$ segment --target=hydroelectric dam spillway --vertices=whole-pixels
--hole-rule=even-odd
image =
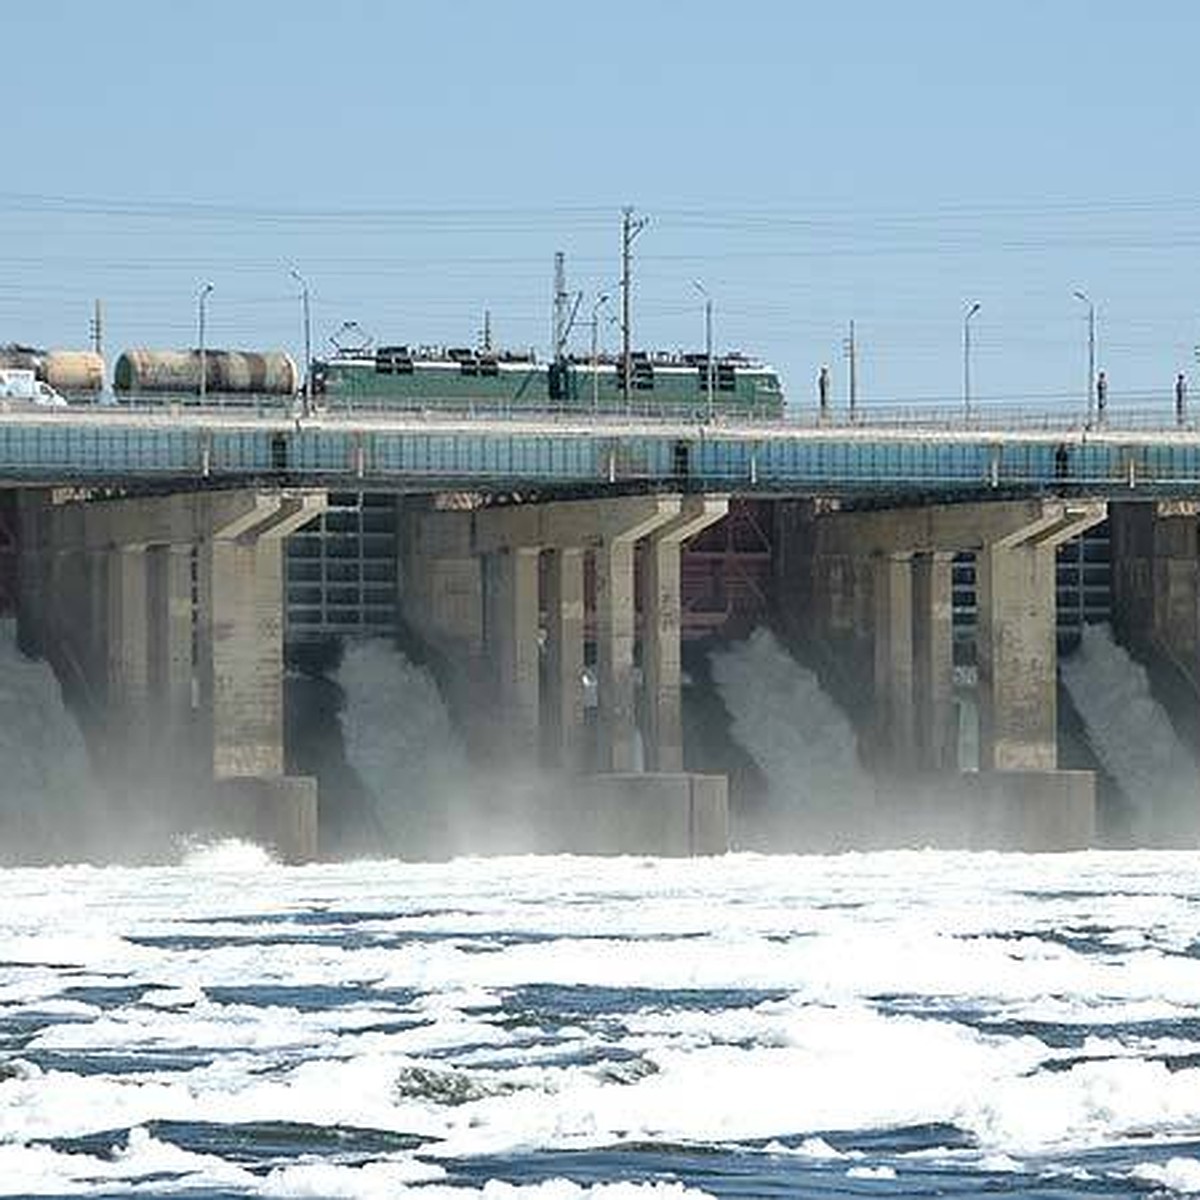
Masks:
[[[1077,547],[1107,522],[1112,554],[1106,605],[1124,642],[1151,641],[1194,671],[1196,507],[1185,497],[1194,446],[1186,437],[1052,434],[1056,441],[999,430],[963,431],[945,443],[916,431],[674,427],[551,429],[493,422],[467,430],[410,422],[299,424],[196,412],[172,417],[14,421],[0,413],[0,476],[8,481],[6,577],[25,649],[50,661],[84,727],[93,762],[131,812],[171,800],[162,827],[228,829],[274,843],[287,858],[318,854],[319,801],[313,779],[288,773],[283,716],[284,641],[401,632],[429,658],[470,757],[517,781],[507,793],[512,822],[556,820],[551,848],[699,853],[727,845],[729,810],[724,784],[686,742],[682,641],[747,633],[765,624],[846,704],[862,765],[874,781],[876,812],[906,813],[899,836],[1033,849],[1088,844],[1096,837],[1090,776],[1058,769],[1055,665],[1061,635],[1095,615],[1093,570]],[[975,771],[960,759],[962,693],[968,674],[977,718]],[[1064,565],[1080,586],[1064,601]],[[1068,479],[1055,447],[1070,443]]]

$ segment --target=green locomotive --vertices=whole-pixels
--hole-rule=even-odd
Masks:
[[[634,353],[631,357],[629,396],[625,396],[623,359],[615,356],[571,356],[555,361],[538,361],[533,353],[464,348],[394,346],[344,351],[311,367],[315,402],[328,409],[457,411],[467,413],[558,413],[601,416],[644,415],[703,420],[714,416],[773,420],[783,416],[784,398],[776,371],[736,353],[714,358],[710,368],[705,354]]]

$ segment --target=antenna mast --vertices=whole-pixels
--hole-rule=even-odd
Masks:
[[[102,355],[103,351],[103,309],[102,302],[98,297],[94,302],[94,313],[90,325],[92,345],[95,352]]]
[[[634,208],[626,206],[623,211],[622,234],[622,271],[621,280],[622,302],[622,392],[626,410],[630,405],[632,364],[630,310],[631,280],[631,251],[634,240],[647,224],[645,217],[634,218]]]
[[[559,364],[567,359],[567,343],[577,315],[583,292],[576,292],[573,297],[567,291],[564,253],[560,251],[555,253],[555,280],[553,324],[552,336],[553,340],[553,360]]]

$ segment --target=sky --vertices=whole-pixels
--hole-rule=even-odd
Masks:
[[[1192,0],[861,0],[852,6],[793,0],[619,0],[589,5],[522,0],[286,0],[165,4],[158,0],[43,0],[5,5],[5,167],[0,170],[0,340],[54,346],[86,345],[94,298],[105,302],[105,350],[196,345],[197,294],[208,281],[207,344],[304,351],[297,269],[310,284],[314,349],[324,353],[347,321],[382,343],[473,345],[489,312],[495,342],[549,351],[554,253],[565,253],[569,288],[583,293],[572,343],[586,353],[596,297],[601,342],[615,350],[622,207],[647,220],[634,245],[633,342],[651,349],[703,348],[705,291],[713,299],[715,344],[766,360],[780,371],[793,410],[812,409],[819,366],[831,367],[837,404],[846,401],[845,335],[854,321],[862,408],[962,406],[964,316],[971,306],[971,387],[975,402],[1050,411],[1085,403],[1089,297],[1111,406],[1169,405],[1175,372],[1187,371],[1200,398],[1200,88],[1200,6]]]

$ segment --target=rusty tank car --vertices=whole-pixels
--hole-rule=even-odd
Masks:
[[[292,396],[300,390],[300,373],[294,360],[285,352],[206,349],[204,355],[205,393],[212,396]],[[175,394],[182,396],[199,394],[200,388],[201,357],[199,350],[169,350],[131,349],[122,353],[115,363],[114,390],[119,394],[133,395],[144,394],[152,395]]]

